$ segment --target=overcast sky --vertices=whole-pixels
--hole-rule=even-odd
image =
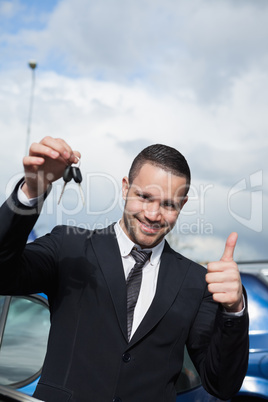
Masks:
[[[22,159],[25,152],[32,80],[32,70],[27,66],[30,59],[36,60],[34,99],[31,123],[30,142],[39,141],[46,135],[63,138],[82,153],[81,168],[84,178],[82,185],[86,203],[83,207],[77,185],[69,184],[59,207],[57,201],[63,181],[56,182],[36,229],[38,236],[48,231],[56,224],[67,223],[89,228],[105,225],[120,218],[122,207],[120,188],[122,176],[127,175],[132,158],[145,146],[158,142],[175,147],[184,154],[192,170],[192,187],[189,200],[170,239],[173,246],[187,256],[199,261],[219,259],[223,251],[225,240],[230,232],[238,231],[239,239],[236,254],[236,260],[268,259],[268,217],[267,210],[268,188],[268,2],[264,0],[84,0],[45,1],[30,0],[0,0],[0,112],[1,152],[0,165],[0,198],[2,203],[22,173]]]

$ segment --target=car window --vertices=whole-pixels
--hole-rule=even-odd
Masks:
[[[47,341],[50,324],[49,311],[47,305],[39,299],[34,297],[11,297],[9,306],[2,336],[2,341],[0,351],[0,384],[5,385],[11,385],[20,383],[27,384],[27,380],[32,381],[34,376],[39,374],[42,367],[46,350]],[[4,296],[0,296],[0,306],[3,305]],[[0,320],[3,321],[3,316]]]
[[[177,393],[185,392],[186,391],[194,388],[201,384],[201,380],[190,358],[186,348],[185,347],[184,356],[183,368],[179,377],[176,383],[176,389]]]

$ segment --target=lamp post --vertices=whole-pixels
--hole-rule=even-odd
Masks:
[[[26,142],[26,150],[25,155],[28,155],[28,151],[30,139],[31,124],[32,116],[33,103],[34,95],[35,77],[35,69],[37,66],[37,62],[33,60],[30,60],[28,64],[32,71],[32,82],[30,98],[30,103],[28,121],[27,131]]]

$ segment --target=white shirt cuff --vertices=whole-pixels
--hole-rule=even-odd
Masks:
[[[237,312],[229,312],[225,310],[227,309],[224,309],[226,314],[233,316],[235,316],[239,317],[243,315],[244,314],[245,306],[245,301],[244,294],[242,294],[243,300],[243,307],[241,311]]]
[[[29,199],[24,192],[23,193],[22,187],[24,183],[24,181],[20,186],[17,194],[19,202],[25,206],[30,207],[34,207],[37,205],[38,201],[44,198],[44,194],[41,195],[37,197]]]

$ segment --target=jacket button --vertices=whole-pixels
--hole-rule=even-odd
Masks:
[[[131,358],[131,357],[130,353],[124,353],[122,357],[123,361],[127,363],[130,362]]]
[[[121,398],[117,397],[116,396],[113,400],[113,402],[122,402]]]
[[[227,319],[224,324],[225,327],[233,327],[234,325],[234,323],[232,319]]]

